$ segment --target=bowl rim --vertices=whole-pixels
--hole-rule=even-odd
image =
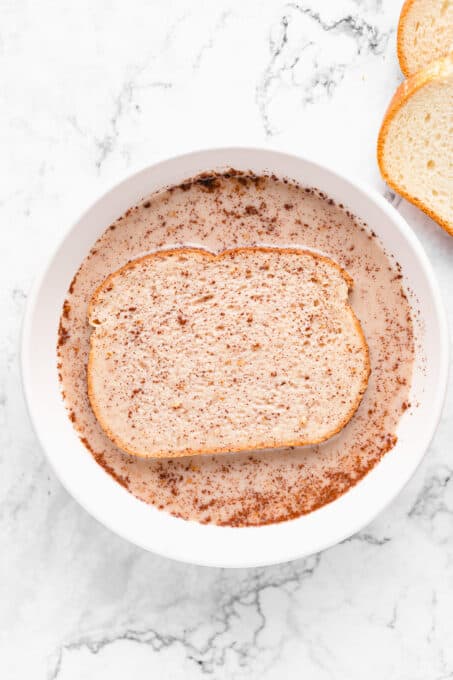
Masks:
[[[20,345],[20,368],[22,384],[27,409],[34,432],[47,460],[65,489],[90,515],[113,532],[126,540],[147,550],[171,559],[202,566],[239,568],[267,566],[287,562],[308,556],[327,549],[353,535],[371,522],[391,503],[411,479],[426,453],[439,423],[448,385],[449,359],[449,332],[446,314],[438,282],[429,259],[416,235],[401,214],[377,191],[349,173],[345,173],[330,165],[301,154],[289,153],[270,147],[248,146],[220,146],[200,148],[189,152],[161,158],[125,176],[95,198],[70,226],[65,229],[36,275],[28,296],[22,326]],[[426,432],[418,454],[414,456],[398,486],[390,494],[382,495],[379,502],[342,530],[329,538],[321,537],[306,550],[295,544],[284,551],[278,550],[276,559],[256,560],[252,558],[225,560],[187,557],[182,550],[175,546],[155,549],[146,542],[119,529],[110,518],[87,504],[80,494],[76,484],[72,485],[68,477],[64,478],[56,468],[43,440],[34,407],[30,384],[31,380],[29,356],[32,341],[31,330],[33,316],[44,281],[52,264],[67,238],[87,216],[94,207],[150,169],[209,153],[227,155],[241,152],[262,154],[312,165],[317,171],[329,173],[358,191],[366,201],[371,201],[384,213],[411,247],[417,261],[424,273],[431,293],[435,320],[438,328],[438,350],[441,380],[430,409],[433,415],[430,428]],[[213,527],[217,530],[244,532],[271,530],[275,533],[281,527],[301,520],[303,516],[290,521],[257,527]],[[363,480],[341,497],[329,505],[336,503],[362,484]],[[196,524],[208,529],[212,526]],[[184,520],[178,520],[190,524],[195,524]]]

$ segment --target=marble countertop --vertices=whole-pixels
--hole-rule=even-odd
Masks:
[[[344,543],[311,558],[276,567],[234,571],[200,568],[172,562],[132,546],[103,528],[68,496],[47,464],[30,427],[21,390],[18,365],[18,341],[23,310],[32,278],[66,228],[91,201],[118,179],[157,159],[197,147],[230,144],[264,145],[309,155],[360,177],[383,193],[409,222],[427,250],[440,281],[451,321],[453,317],[453,239],[417,210],[388,191],[378,175],[375,159],[375,140],[383,112],[401,77],[395,54],[395,29],[400,7],[398,0],[242,0],[154,0],[0,1],[0,149],[1,270],[0,275],[0,675],[3,680],[137,679],[164,678],[359,680],[446,680],[453,677],[453,455],[452,388],[436,437],[420,469],[395,502],[370,526]]]

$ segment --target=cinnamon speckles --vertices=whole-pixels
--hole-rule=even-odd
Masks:
[[[95,244],[96,254],[85,260],[70,285],[58,332],[58,366],[69,417],[94,459],[120,484],[142,500],[177,517],[228,526],[256,526],[287,520],[305,514],[334,500],[359,481],[396,443],[396,427],[403,414],[418,407],[409,400],[414,347],[410,295],[405,291],[402,267],[384,255],[377,237],[342,206],[312,187],[298,187],[294,182],[256,176],[251,172],[230,168],[222,173],[207,173],[161,193],[144,198],[138,207],[114,222]],[[372,379],[357,414],[337,437],[319,446],[285,450],[155,461],[139,459],[122,453],[105,437],[90,408],[86,393],[86,366],[91,330],[86,321],[87,301],[107,275],[144,253],[174,245],[196,244],[216,252],[235,247],[262,244],[278,246],[301,245],[325,252],[347,270],[354,280],[353,305],[371,349]],[[167,321],[186,329],[203,305],[222,304],[212,297],[215,286],[208,277],[199,296]],[[173,385],[169,399],[175,419],[180,419],[192,376],[181,374]],[[147,366],[145,362],[136,382],[129,387],[126,411],[136,408],[144,396],[138,389],[146,390]],[[293,377],[276,372],[277,363],[268,365],[269,395],[273,384],[289,383]],[[269,409],[279,408],[282,402],[260,403],[258,417],[266,419]],[[257,325],[248,309],[238,309],[253,332]],[[127,315],[136,315],[134,299],[123,309]],[[158,329],[161,342],[165,342],[167,325]],[[316,385],[317,376],[306,374],[302,378]],[[181,276],[183,285],[191,277],[188,270]],[[260,343],[260,338],[249,340],[249,348]],[[150,354],[148,362],[158,362],[158,356]],[[222,320],[217,330],[227,333]],[[221,407],[221,385],[217,390]]]
[[[214,294],[206,294],[196,299],[194,302],[197,304],[203,303],[208,301],[214,298]]]
[[[63,307],[62,318],[67,319],[69,318],[71,307],[70,303],[66,300],[64,301]]]
[[[61,319],[60,322],[58,330],[58,336],[57,347],[60,348],[64,346],[67,342],[70,337],[70,334],[67,328],[63,323],[63,319]]]
[[[69,294],[72,294],[74,290],[74,288],[78,274],[80,272],[77,272],[71,281],[68,291]]]
[[[130,488],[129,487],[130,478],[127,476],[118,473],[116,469],[111,465],[107,461],[105,454],[97,452],[92,451],[92,454],[97,463],[117,482],[126,489]],[[87,440],[82,439],[82,441],[88,449]]]
[[[219,180],[216,176],[206,175],[201,175],[196,179],[195,183],[210,192],[213,192],[219,185]]]

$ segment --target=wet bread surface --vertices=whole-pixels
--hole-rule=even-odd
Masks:
[[[115,444],[128,453],[146,457],[167,458],[198,454],[235,452],[256,449],[271,449],[320,443],[340,431],[354,414],[365,390],[369,374],[368,348],[359,323],[349,303],[348,293],[353,281],[335,262],[317,253],[295,249],[239,248],[216,255],[199,249],[182,249],[157,253],[135,260],[107,278],[92,297],[88,315],[92,330],[88,370],[88,394],[99,423]]]

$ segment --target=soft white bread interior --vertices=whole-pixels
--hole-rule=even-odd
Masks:
[[[453,0],[406,0],[403,6],[400,17],[397,36],[397,50],[401,69],[406,77],[412,75],[432,61],[444,56],[453,51]]]
[[[453,54],[432,63],[401,84],[390,103],[379,134],[377,154],[382,176],[393,189],[428,214],[449,232],[453,234]]]

